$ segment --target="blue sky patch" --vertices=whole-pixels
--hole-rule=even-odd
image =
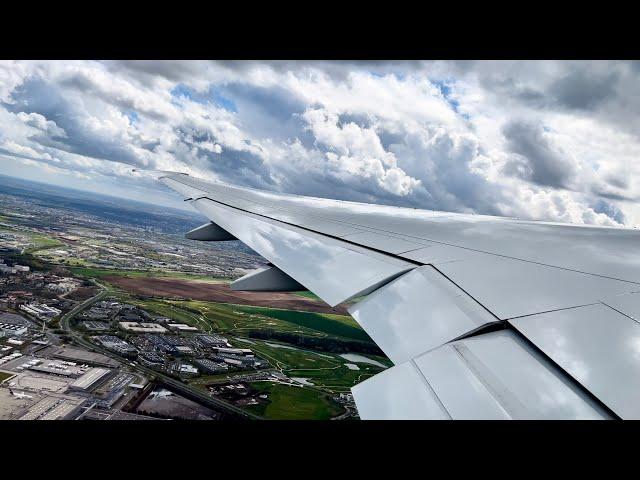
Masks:
[[[444,98],[454,111],[460,115],[464,118],[468,120],[469,116],[467,114],[459,112],[459,103],[452,95],[452,90],[451,85],[455,82],[451,80],[430,80],[432,84],[436,86],[440,91]]]
[[[176,98],[183,97],[200,104],[212,103],[217,106],[231,112],[236,113],[237,109],[236,104],[230,99],[222,95],[219,90],[211,86],[207,93],[199,93],[186,85],[182,84],[179,84],[171,90],[171,95]]]
[[[130,110],[123,113],[128,117],[128,118],[131,124],[134,125],[138,122],[139,118],[139,117],[136,111]]]

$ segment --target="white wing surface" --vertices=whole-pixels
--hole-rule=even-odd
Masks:
[[[582,226],[420,210],[280,194],[196,179],[184,174],[165,174],[160,178],[213,222],[190,233],[193,238],[218,240],[232,238],[241,240],[269,261],[275,270],[259,272],[243,283],[258,288],[278,279],[279,285],[302,285],[332,306],[368,294],[366,298],[350,306],[349,312],[396,365],[352,388],[360,416],[365,419],[565,419],[640,418],[640,292],[640,236],[640,232],[629,229]]]

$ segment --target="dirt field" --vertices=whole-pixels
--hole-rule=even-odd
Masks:
[[[333,308],[322,302],[290,293],[270,292],[242,292],[232,291],[226,283],[215,284],[197,281],[165,278],[139,277],[105,276],[103,280],[130,292],[141,295],[178,299],[187,299],[257,306],[322,313],[330,313],[348,315],[346,308],[343,304]]]

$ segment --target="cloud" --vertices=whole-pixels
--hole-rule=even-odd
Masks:
[[[149,185],[131,176],[131,165],[182,172],[270,190],[423,208],[600,224],[640,224],[640,209],[634,206],[639,195],[640,101],[635,94],[640,71],[632,62],[385,62],[291,61],[255,62],[163,61],[45,62],[0,62],[0,154],[87,177],[95,182],[116,181],[149,189]]]
[[[507,149],[516,155],[504,165],[504,172],[527,180],[539,185],[557,188],[568,188],[576,173],[577,166],[570,156],[555,145],[545,133],[542,125],[520,120],[515,120],[506,124],[503,129],[503,133],[507,142]]]
[[[583,71],[575,70],[551,83],[549,90],[552,98],[561,105],[573,109],[592,110],[602,103],[616,96],[616,87],[619,77],[618,72],[612,71],[601,74],[594,74],[588,71]]]
[[[623,212],[617,207],[613,204],[602,199],[598,199],[593,206],[594,213],[600,213],[606,215],[616,222],[620,224],[625,224],[625,216]]]

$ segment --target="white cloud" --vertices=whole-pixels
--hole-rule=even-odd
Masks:
[[[275,190],[429,208],[586,223],[609,224],[624,220],[629,225],[640,224],[639,191],[640,166],[636,160],[640,152],[637,86],[640,68],[629,62],[189,62],[39,62],[0,62],[0,154],[96,179],[131,178],[130,165],[182,172]]]

